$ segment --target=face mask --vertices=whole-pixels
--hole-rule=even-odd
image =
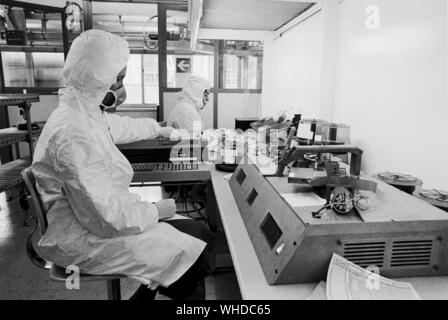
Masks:
[[[209,92],[210,91],[206,90],[203,95],[203,106],[199,109],[202,110],[206,107],[206,105],[209,100]]]
[[[126,91],[124,87],[125,86],[123,86],[116,90],[108,90],[104,99],[101,105],[105,111],[116,108],[116,107],[120,105],[125,101],[126,97]]]

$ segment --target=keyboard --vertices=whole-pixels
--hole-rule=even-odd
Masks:
[[[198,166],[199,167],[197,163],[177,163],[163,162],[160,162],[156,163],[133,163],[131,164],[135,172],[150,171],[179,171],[198,170]]]

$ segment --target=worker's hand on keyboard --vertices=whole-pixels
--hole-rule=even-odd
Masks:
[[[161,200],[156,203],[155,204],[159,212],[159,220],[163,220],[171,218],[175,215],[176,211],[176,205],[174,200],[172,199],[164,199],[166,200]]]
[[[172,134],[175,129],[171,127],[161,127],[160,130],[160,136],[164,137],[165,138],[170,138]]]

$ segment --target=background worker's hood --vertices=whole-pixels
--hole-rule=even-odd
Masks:
[[[195,76],[190,76],[186,82],[184,87],[178,96],[180,100],[187,100],[195,106],[198,111],[203,107],[203,94],[205,90],[210,88],[208,81],[199,77]]]

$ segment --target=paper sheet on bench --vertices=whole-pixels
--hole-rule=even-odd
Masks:
[[[399,282],[388,279],[381,276],[377,276],[362,268],[335,254],[334,253],[327,274],[327,298],[330,300],[420,300],[419,296],[413,287],[410,283]],[[378,286],[374,286],[375,276],[378,284]]]
[[[283,194],[281,195],[290,206],[294,208],[300,207],[323,206],[325,205],[326,201],[313,192],[308,192],[306,193],[297,193]]]

